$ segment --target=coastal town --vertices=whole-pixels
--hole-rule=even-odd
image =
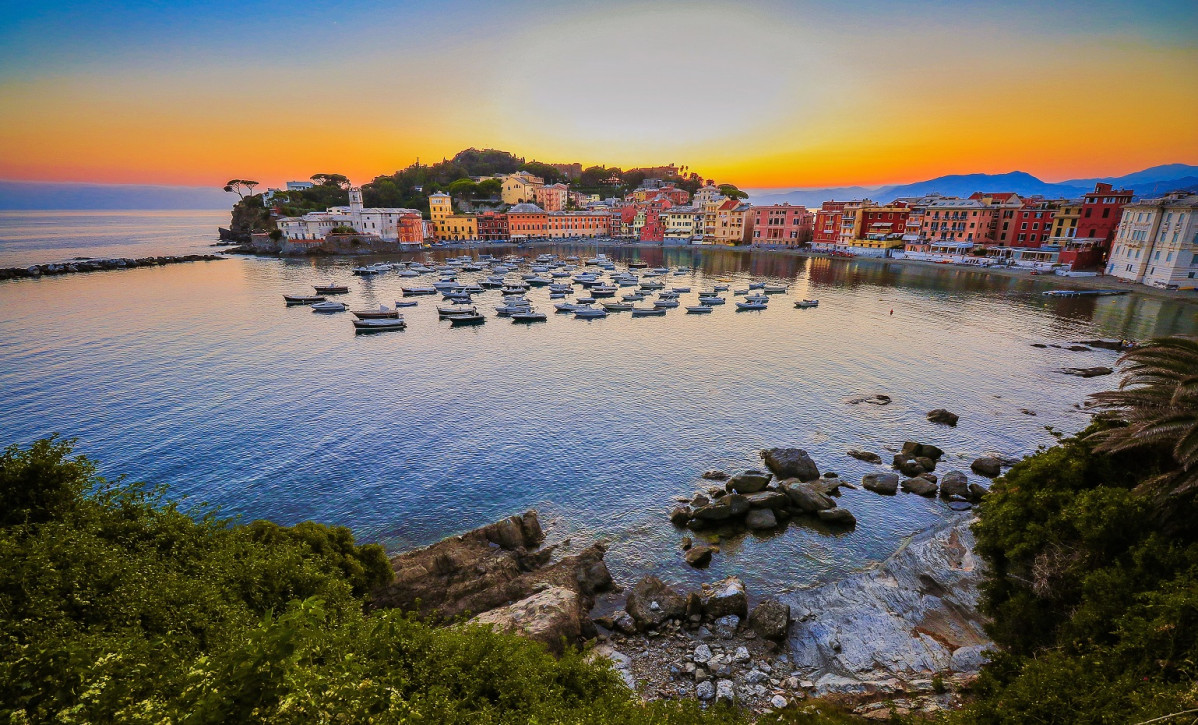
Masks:
[[[364,207],[362,189],[346,184],[349,204],[287,217],[275,199],[313,187],[313,181],[289,181],[284,189],[270,189],[261,197],[278,230],[255,235],[254,246],[302,255],[343,237],[366,242],[375,250],[490,243],[587,240],[660,245],[711,245],[800,250],[834,256],[905,259],[983,267],[1005,267],[1079,277],[1103,275],[1160,289],[1182,290],[1198,288],[1198,195],[1184,189],[1153,198],[1138,198],[1135,191],[1097,182],[1093,190],[1076,199],[1025,196],[1009,191],[978,191],[963,198],[933,193],[879,201],[868,198],[824,201],[818,209],[787,203],[758,205],[708,180],[692,193],[669,178],[678,170],[670,165],[661,178],[647,178],[624,195],[603,197],[574,190],[569,183],[550,183],[526,170],[471,179],[478,184],[493,179],[499,192],[484,203],[456,198],[442,190],[428,194],[428,217],[418,209]]]

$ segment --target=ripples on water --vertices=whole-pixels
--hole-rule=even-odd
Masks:
[[[663,318],[631,318],[624,312],[591,322],[553,314],[547,323],[525,326],[491,316],[483,327],[452,329],[436,319],[436,297],[404,310],[408,330],[355,337],[347,314],[324,315],[284,306],[281,297],[331,279],[349,281],[351,309],[391,302],[409,281],[391,274],[372,281],[349,277],[350,261],[242,259],[0,284],[0,443],[25,442],[54,431],[79,437],[79,449],[100,460],[104,472],[170,485],[174,494],[219,505],[225,513],[294,523],[306,519],[351,526],[359,537],[398,549],[427,543],[535,506],[556,536],[606,536],[613,542],[608,558],[618,579],[652,570],[671,581],[693,583],[738,571],[756,593],[800,587],[887,556],[903,537],[935,522],[947,509],[938,501],[849,490],[840,499],[860,520],[855,531],[833,535],[801,523],[773,536],[728,541],[707,572],[692,571],[678,556],[679,535],[664,517],[674,498],[704,488],[699,472],[760,466],[757,450],[776,445],[805,447],[820,465],[853,481],[876,468],[843,455],[851,447],[887,454],[909,438],[937,444],[948,452],[947,471],[988,450],[1021,455],[1053,441],[1044,426],[1075,432],[1088,422],[1074,405],[1114,382],[1112,377],[1083,380],[1052,372],[1059,366],[1112,365],[1116,353],[1032,348],[1031,342],[1066,342],[1100,335],[1138,338],[1195,329],[1193,306],[1137,296],[1065,300],[1045,299],[1043,280],[998,278],[964,270],[725,251],[606,250],[614,256],[697,270],[662,282],[692,287],[683,304],[721,277],[742,288],[750,278],[784,280],[793,286],[762,313],[737,313],[730,303],[703,317],[672,310]],[[218,220],[206,214],[176,219],[181,229],[140,254],[203,246]],[[929,424],[923,413],[941,406],[962,414],[956,429]],[[878,391],[895,397],[890,406],[846,405],[846,397]],[[152,238],[158,215],[143,215],[135,237]],[[800,297],[820,298],[818,310],[795,310],[791,302]],[[500,295],[490,291],[476,300],[490,314]],[[544,287],[529,294],[546,311],[552,310]],[[594,247],[559,249],[589,257]],[[9,248],[0,219],[0,254]]]

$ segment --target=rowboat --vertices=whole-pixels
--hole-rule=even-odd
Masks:
[[[396,319],[376,319],[354,320],[353,323],[356,333],[362,333],[377,332],[391,330],[400,330],[405,329],[407,323],[401,318]]]
[[[395,319],[399,317],[399,312],[395,309],[389,308],[384,305],[380,305],[378,310],[362,310],[352,311],[352,314],[359,319]]]
[[[803,299],[795,302],[795,307],[799,309],[804,309],[813,308],[818,306],[819,302],[818,300],[811,300]]]
[[[283,295],[287,305],[298,305],[302,304],[309,305],[315,303],[322,302],[326,300],[325,296],[313,295]]]
[[[767,309],[767,304],[763,302],[736,302],[736,304],[738,311],[759,310],[763,310]]]
[[[347,286],[330,283],[327,285],[315,285],[314,288],[317,293],[322,295],[331,294],[345,294],[349,291]]]
[[[460,326],[481,324],[485,322],[485,317],[477,313],[471,314],[459,314],[446,317],[450,322],[452,326]]]
[[[633,317],[658,316],[664,316],[667,312],[666,308],[655,307],[653,308],[639,308],[634,306],[631,311]]]
[[[699,305],[697,306],[688,306],[685,308],[688,314],[693,314],[712,313],[712,307],[705,305]]]
[[[325,313],[342,312],[346,310],[346,304],[339,302],[332,302],[324,301],[309,305],[314,312]]]

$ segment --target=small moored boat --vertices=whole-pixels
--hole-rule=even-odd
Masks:
[[[513,313],[510,316],[513,322],[525,323],[538,322],[543,322],[547,320],[547,314],[530,309],[529,311]]]
[[[460,326],[481,324],[485,322],[485,317],[477,313],[471,314],[462,314],[452,315],[445,318],[449,320],[452,326]]]
[[[767,309],[767,304],[763,302],[736,302],[737,311],[759,310],[763,310]]]
[[[688,306],[685,308],[688,314],[693,314],[712,313],[712,307],[707,305],[701,305],[695,306]]]
[[[323,302],[327,299],[323,296],[315,295],[283,295],[287,305],[301,305],[299,304],[309,305],[320,302]]]
[[[658,316],[664,316],[667,312],[666,308],[655,307],[653,308],[639,308],[634,306],[631,311],[633,317]]]
[[[404,296],[433,295],[439,293],[437,288],[430,286],[419,286],[417,287],[401,287]]]
[[[393,319],[375,319],[353,320],[355,332],[360,333],[377,332],[391,330],[400,330],[405,329],[406,325],[405,321],[401,317]]]
[[[799,309],[804,309],[813,308],[818,306],[819,302],[818,300],[811,300],[803,299],[795,302],[795,307]]]
[[[474,306],[467,306],[456,305],[452,306],[438,306],[437,308],[439,317],[448,317],[458,315],[477,314],[477,308]]]
[[[680,303],[674,299],[661,299],[653,302],[654,308],[674,308],[678,307]]]
[[[698,298],[700,305],[707,306],[726,304],[726,300],[717,296],[706,297],[705,295]]]
[[[405,307],[413,307],[418,305],[418,300],[396,300],[394,304],[396,308]]]
[[[362,310],[352,311],[352,314],[359,319],[394,319],[399,317],[398,310],[390,308],[384,305],[380,305],[378,310]]]
[[[317,294],[325,295],[334,294],[345,294],[349,291],[347,286],[330,283],[327,285],[315,285],[314,288]]]
[[[576,318],[582,319],[605,318],[608,314],[607,310],[600,308],[589,308],[576,310],[574,313]]]
[[[309,305],[314,312],[325,313],[342,312],[346,310],[346,304],[339,302],[324,301]]]

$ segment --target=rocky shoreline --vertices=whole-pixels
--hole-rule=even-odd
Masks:
[[[983,662],[987,642],[976,606],[981,564],[973,555],[969,514],[951,515],[942,526],[913,536],[883,563],[835,581],[777,597],[754,595],[734,576],[704,584],[696,591],[678,591],[652,575],[622,585],[614,581],[604,562],[604,542],[576,545],[569,539],[547,546],[535,510],[391,558],[395,581],[372,595],[374,608],[398,607],[450,625],[479,624],[529,637],[557,652],[570,645],[589,649],[588,657],[608,659],[630,689],[645,699],[695,698],[703,702],[728,701],[759,714],[816,698],[831,698],[869,718],[899,712],[930,712],[956,706]],[[623,596],[622,608],[601,617],[590,616],[597,598],[607,592],[607,600]]]
[[[212,254],[190,254],[132,258],[77,259],[68,262],[32,265],[27,267],[0,268],[0,281],[23,279],[37,279],[43,277],[80,273],[162,266],[189,262],[222,260],[228,257]]]

